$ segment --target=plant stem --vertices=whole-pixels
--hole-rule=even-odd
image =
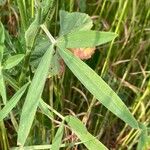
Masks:
[[[107,69],[110,59],[110,57],[113,45],[115,40],[112,40],[112,41],[109,48],[106,59],[103,66],[101,73],[101,76],[104,77],[106,72],[108,68]],[[119,21],[115,30],[115,33],[118,33],[119,28],[122,20],[125,13],[126,8],[128,3],[128,0],[126,0],[124,3],[121,14],[119,18]]]
[[[41,27],[48,37],[50,39],[51,43],[55,45],[56,41],[50,33],[47,28],[43,23],[41,26]]]
[[[31,16],[33,19],[34,15],[34,0],[31,0]]]

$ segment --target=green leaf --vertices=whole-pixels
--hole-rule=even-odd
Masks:
[[[41,36],[41,35],[37,37],[35,43],[35,47],[31,54],[30,61],[31,66],[33,70],[37,69],[37,68],[39,64],[41,59],[51,43],[50,42],[48,38],[46,37],[45,39],[45,36]]]
[[[41,18],[42,18],[41,21],[42,19],[41,24],[44,23],[48,15],[48,14],[52,14],[52,10],[55,9],[54,2],[55,4],[55,0],[44,0],[42,1],[41,2],[41,7],[42,11],[41,15],[42,13]]]
[[[30,63],[33,73],[36,70],[39,63],[46,50],[49,46],[51,44],[48,38],[42,37],[44,36],[39,36],[39,37],[36,41],[36,45],[34,50],[31,54]],[[59,55],[58,52],[54,52],[56,53],[54,54],[52,59],[51,62],[49,69],[49,76],[51,76],[58,75],[61,71],[61,67],[60,63],[62,59]]]
[[[1,68],[1,63],[3,58],[4,44],[5,38],[5,34],[3,25],[0,21],[0,66]]]
[[[3,75],[2,69],[0,66],[0,94],[2,97],[3,103],[6,104],[7,99],[6,92],[6,88]]]
[[[86,0],[79,0],[79,6],[80,12],[85,12],[86,10]]]
[[[35,20],[31,23],[29,27],[25,33],[25,35],[26,47],[29,49],[31,49],[33,46],[35,39],[36,36],[40,27],[40,12],[37,12],[36,17],[35,15]]]
[[[5,34],[4,28],[2,23],[0,21],[0,94],[2,97],[3,102],[5,105],[7,100],[6,93],[6,89],[3,75],[1,63],[2,63],[4,48]]]
[[[150,146],[150,137],[148,135],[147,127],[143,124],[140,125],[141,131],[140,138],[137,146],[137,150],[148,150],[148,149]]]
[[[0,36],[1,34],[0,39],[0,44],[4,44],[5,36],[4,27],[2,23],[0,21]]]
[[[60,31],[59,35],[65,35],[69,33],[77,31],[81,31],[90,30],[93,25],[92,20],[87,14],[76,12],[71,13],[61,10],[59,16],[60,14]]]
[[[15,91],[19,90],[19,85],[17,81],[7,73],[5,72],[3,72],[4,79]]]
[[[3,68],[6,69],[10,69],[14,67],[20,63],[24,57],[24,54],[16,54],[18,55],[10,56],[4,63]]]
[[[111,32],[102,32],[90,30],[88,31],[79,31],[71,33],[68,34],[60,37],[57,41],[57,45],[62,47],[69,48],[78,48],[93,47],[109,42],[114,39],[115,39],[117,35],[115,33]]]
[[[60,119],[64,120],[64,117],[58,112],[49,105],[45,103],[42,99],[40,99],[40,103],[39,108],[42,104],[43,107],[45,107],[45,111],[47,109],[51,110],[49,111],[52,112],[58,116],[60,117],[58,118],[62,118]],[[48,115],[48,116],[51,120],[51,116]],[[47,116],[47,113],[46,114]]]
[[[27,137],[28,135],[33,122],[36,111],[39,104],[40,99],[44,86],[48,73],[49,67],[53,54],[53,45],[51,45],[46,52],[42,58],[38,67],[35,73],[32,81],[27,94],[23,107],[20,119],[20,122],[18,134],[18,139],[17,141],[18,145],[24,145]]]
[[[138,128],[138,124],[137,122],[130,112],[126,106],[113,90],[109,87],[107,83],[99,76],[88,66],[82,61],[78,58],[75,57],[69,50],[61,48],[62,49],[58,49],[59,53],[64,60],[67,65],[74,74],[81,82],[97,99],[107,108],[113,113],[128,124],[132,127],[134,128]]]
[[[71,128],[73,132],[74,132],[87,148],[89,150],[108,150],[101,142],[89,133],[81,121],[75,117],[71,116],[67,116],[66,118],[65,116],[65,119],[67,123]]]
[[[29,84],[28,82],[27,84],[26,84],[19,89],[15,94],[6,104],[0,112],[0,121],[2,121],[8,114],[16,105],[24,93]]]
[[[41,109],[42,113],[46,115],[48,118],[53,119],[54,117],[53,118],[53,113],[51,112],[47,106],[47,104],[42,100],[40,100],[39,107]]]
[[[52,142],[52,145],[51,150],[59,150],[61,145],[61,141],[63,136],[64,126],[64,122],[62,122],[56,133],[56,134]]]
[[[0,6],[3,6],[6,2],[6,0],[0,0]]]

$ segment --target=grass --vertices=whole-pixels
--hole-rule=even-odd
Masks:
[[[4,47],[3,59],[0,66],[5,62],[10,62],[10,56],[17,55],[13,60],[14,64],[8,63],[10,66],[2,72],[5,82],[1,82],[0,88],[2,94],[2,84],[6,85],[6,90],[7,98],[4,91],[0,98],[1,109],[7,106],[12,108],[6,118],[3,118],[0,124],[0,149],[6,150],[13,147],[17,149],[18,128],[21,137],[23,132],[21,131],[20,120],[23,119],[23,124],[30,132],[26,141],[22,141],[25,145],[25,149],[59,149],[59,145],[63,149],[91,149],[95,150],[93,146],[83,143],[88,139],[92,139],[96,136],[95,144],[104,148],[99,142],[100,141],[109,149],[114,149],[121,150],[130,149],[147,150],[150,146],[149,127],[150,117],[150,104],[149,100],[150,96],[150,81],[149,79],[150,73],[150,0],[125,0],[111,0],[72,0],[68,1],[62,0],[43,0],[44,5],[37,1],[32,0],[23,1],[17,0],[7,1],[0,2],[0,19],[5,29],[5,44],[0,39],[0,46]],[[60,28],[60,24],[59,11],[62,9],[71,12],[83,12],[91,16],[94,24],[91,30],[104,31],[110,31],[118,34],[118,37],[110,42],[102,45],[97,44],[95,53],[91,59],[83,61],[89,66],[99,75],[104,79],[107,83],[119,96],[139,123],[140,129],[135,129],[126,124],[112,113],[110,108],[106,109],[103,105],[103,100],[98,101],[98,98],[94,95],[98,94],[101,89],[93,95],[89,93],[91,86],[86,89],[83,85],[87,86],[94,76],[86,78],[86,73],[82,72],[82,62],[71,56],[70,53],[63,53],[59,50],[60,55],[66,61],[65,72],[63,62],[59,64],[56,68],[51,71],[54,76],[49,78],[43,75],[47,75],[46,65],[44,65],[45,73],[41,76],[34,66],[36,64],[35,57],[41,59],[42,54],[32,55],[34,50],[43,45],[47,48],[47,45],[41,41],[50,40],[54,44],[58,37]],[[21,113],[25,110],[30,108],[22,108],[25,100],[27,94],[31,95],[34,93],[36,97],[36,93],[42,94],[39,107],[32,117]],[[12,98],[14,94],[18,94],[19,90],[24,84],[30,82],[35,89],[29,88],[30,94],[26,91],[15,107],[7,104]],[[78,65],[66,62],[69,57],[79,64]],[[32,118],[34,119],[31,129],[26,121]],[[73,122],[68,122],[68,115],[76,116],[69,119]],[[98,82],[94,82],[98,89],[100,87]],[[79,129],[74,126],[74,122],[79,125]],[[84,40],[81,39],[82,43],[76,43],[84,45]],[[73,40],[70,46],[78,41]],[[37,97],[33,100],[36,104],[38,98]],[[86,126],[87,130],[85,128],[78,119]],[[81,134],[82,129],[86,134]],[[55,56],[60,59],[56,52]],[[112,102],[115,98],[110,97]],[[2,32],[0,30],[1,38],[2,40]],[[82,34],[78,33],[80,39]],[[1,60],[1,49],[0,54],[0,62]],[[60,49],[64,48],[62,44]],[[41,85],[40,89],[36,88]],[[38,77],[35,79],[36,73]],[[92,39],[89,39],[89,44]],[[106,107],[109,107],[107,102]],[[26,116],[21,118],[19,116]]]

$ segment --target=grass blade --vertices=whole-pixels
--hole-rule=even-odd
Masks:
[[[139,141],[137,146],[137,150],[148,150],[148,149],[150,146],[150,137],[148,135],[147,127],[143,124],[140,125],[141,129],[141,132]]]
[[[5,35],[4,28],[2,23],[0,21],[0,66],[3,58],[4,45],[5,37]]]
[[[28,91],[27,96],[24,103],[20,120],[20,122],[18,134],[18,139],[17,141],[18,145],[24,145],[27,137],[28,135],[33,122],[36,111],[39,104],[40,99],[44,86],[48,74],[49,68],[49,67],[53,54],[53,45],[51,45],[46,52],[42,58],[38,67],[36,71],[30,86]]]
[[[2,97],[3,102],[5,105],[7,100],[6,93],[6,89],[3,75],[2,70],[0,67],[0,94]]]
[[[62,122],[56,133],[56,134],[52,142],[52,146],[51,150],[59,150],[61,145],[61,141],[63,136],[64,127],[64,123]]]
[[[138,128],[138,124],[137,122],[130,112],[126,106],[113,90],[107,85],[100,76],[99,76],[89,67],[82,61],[78,58],[73,55],[69,50],[63,49],[58,49],[59,53],[64,60],[67,65],[74,74],[81,82],[97,99],[107,108],[113,113],[121,119],[132,127],[134,128]]]
[[[3,102],[5,105],[7,100],[6,93],[6,89],[3,75],[2,70],[2,66],[1,65],[3,57],[4,48],[5,34],[3,25],[0,21],[0,94],[2,97]]]
[[[51,112],[52,112],[62,119],[63,121],[64,119],[64,117],[62,115],[49,105],[45,103],[41,98],[40,101],[39,105],[40,109],[42,107],[40,106],[45,107],[45,110],[49,109],[50,111]],[[52,117],[48,115],[49,119],[50,118]],[[45,111],[44,110],[44,112],[45,112]],[[47,114],[47,113],[46,112],[46,114]]]
[[[49,118],[52,119],[54,118],[53,114],[49,109],[47,106],[47,104],[42,100],[40,100],[39,107],[41,110],[41,112]]]
[[[12,98],[8,101],[4,107],[0,112],[0,121],[2,121],[8,114],[16,105],[24,93],[29,84],[28,82],[27,84],[26,84],[19,89]]]
[[[75,117],[71,116],[67,116],[66,118],[65,116],[65,119],[68,124],[78,137],[88,149],[89,150],[108,150],[104,145],[93,136],[90,134],[80,120]]]

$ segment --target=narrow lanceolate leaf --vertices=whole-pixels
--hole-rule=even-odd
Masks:
[[[53,45],[51,45],[45,53],[41,60],[39,65],[36,71],[30,86],[24,103],[20,119],[20,121],[18,133],[18,141],[17,139],[18,145],[24,145],[27,137],[28,135],[33,122],[36,111],[39,104],[39,99],[40,101],[41,96],[44,86],[48,74],[49,68],[49,67],[53,54]]]
[[[62,122],[56,133],[56,134],[52,142],[52,145],[51,150],[59,150],[61,145],[61,141],[63,136],[64,128],[64,123]]]
[[[42,100],[40,100],[39,107],[44,115],[46,115],[48,118],[53,119],[54,117],[53,118],[53,113],[49,110],[48,105]]]
[[[6,94],[6,89],[3,75],[1,65],[0,67],[0,96],[2,96],[3,103],[6,104],[7,99]]]
[[[6,104],[7,99],[6,96],[6,89],[4,80],[3,76],[1,63],[2,63],[4,49],[4,45],[5,35],[4,28],[1,22],[0,23],[0,96],[2,96],[3,103]]]
[[[35,19],[31,24],[25,33],[26,47],[29,49],[31,49],[33,46],[35,39],[36,36],[38,32],[40,25],[39,27],[40,23],[40,12],[37,12],[36,17],[35,15]]]
[[[66,118],[65,116],[65,119],[67,123],[71,128],[73,132],[74,132],[87,148],[89,150],[108,150],[102,143],[88,132],[86,128],[80,120],[75,117],[71,116],[67,116]]]
[[[88,66],[82,61],[78,58],[74,56],[71,52],[66,49],[61,49],[63,48],[59,49],[58,48],[59,53],[64,60],[67,65],[74,74],[81,82],[97,99],[107,108],[113,113],[121,119],[132,127],[134,128],[138,128],[138,124],[137,122],[130,112],[126,106],[113,90],[109,87],[107,83],[99,76]]]
[[[0,112],[0,121],[1,121],[9,114],[7,113],[11,113],[10,112],[16,105],[24,93],[29,84],[28,82],[27,84],[26,84],[19,89],[12,98],[8,101],[4,107]]]
[[[58,38],[57,42],[58,46],[64,47],[67,48],[78,48],[93,47],[106,43],[116,38],[117,35],[114,33],[110,32],[106,32],[94,31],[91,30],[87,31],[79,31],[67,34],[67,35],[62,36],[59,38]]]
[[[19,85],[17,81],[7,73],[5,72],[3,72],[4,79],[15,91],[19,90]]]
[[[1,64],[3,56],[4,46],[5,34],[3,25],[0,21],[0,64]]]
[[[24,54],[16,54],[18,55],[11,56],[5,61],[7,62],[4,62],[3,68],[5,69],[9,69],[14,67],[20,63],[24,57]]]

